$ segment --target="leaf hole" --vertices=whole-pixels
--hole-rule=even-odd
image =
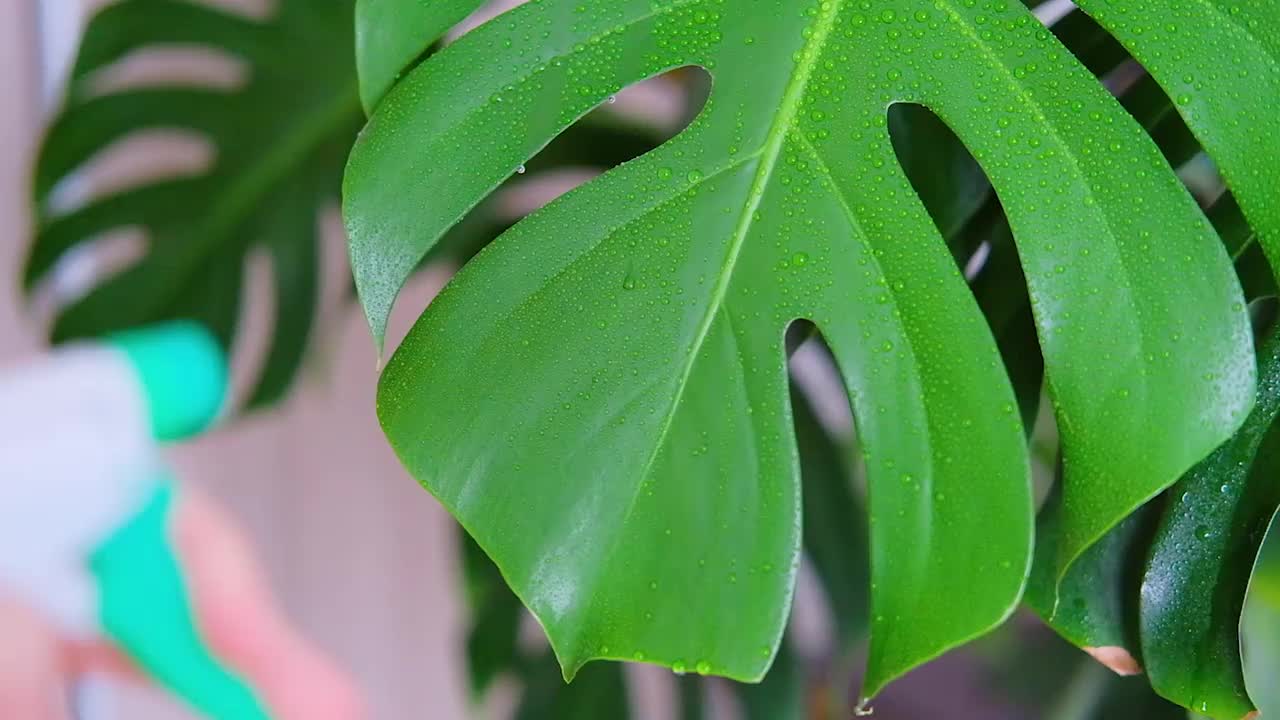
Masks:
[[[888,109],[888,125],[891,140],[900,165],[962,271],[996,341],[1018,400],[1024,426],[1030,428],[1037,414],[1042,385],[1044,364],[1037,336],[1026,280],[1005,211],[983,168],[945,122],[931,110],[919,104],[897,103]]]
[[[424,262],[447,258],[453,261],[465,261],[511,226],[554,200],[610,170],[650,152],[680,134],[702,110],[710,93],[710,75],[700,67],[689,66],[673,69],[622,88],[559,133],[494,192],[448,232]]]
[[[527,0],[492,0],[481,4],[478,8],[450,30],[443,40],[444,44],[451,44],[466,34],[495,18],[527,2]]]
[[[788,337],[792,416],[801,468],[803,552],[789,632],[800,654],[824,659],[825,664],[837,663],[846,646],[865,635],[869,617],[870,554],[866,512],[867,502],[867,464],[858,446],[850,396],[829,346],[813,324],[800,320],[789,327]]]
[[[1047,27],[1051,27],[1075,10],[1075,6],[1072,0],[1030,0],[1026,3],[1031,7],[1036,18]]]
[[[186,0],[194,4],[203,5],[252,18],[258,19],[267,17],[274,13],[279,0]],[[81,0],[85,12],[90,15],[107,6],[120,0]]]
[[[49,324],[57,313],[89,294],[103,279],[114,275],[135,264],[146,253],[146,235],[144,227],[128,226],[109,230],[93,237],[60,255],[50,270],[32,290],[30,306],[37,323],[42,326]]]
[[[253,19],[262,20],[275,16],[281,0],[189,0],[195,4],[203,5],[234,14]]]
[[[231,92],[243,88],[248,82],[251,75],[249,65],[245,61],[213,47],[200,45],[178,45],[149,47],[131,52],[111,64],[92,72],[77,83],[79,92],[88,98],[142,88],[167,87],[199,87]]]
[[[208,172],[215,162],[216,150],[207,137],[194,131],[165,128],[130,132],[93,153],[81,163],[67,170],[50,188],[41,208],[48,217],[59,217],[101,198],[122,193],[153,183],[158,180],[197,176]]]

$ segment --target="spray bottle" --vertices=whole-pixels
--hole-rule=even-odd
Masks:
[[[73,345],[9,371],[0,371],[0,586],[46,614],[70,637],[110,639],[153,679],[213,719],[255,720],[269,717],[251,689],[219,662],[201,639],[168,530],[175,489],[160,453],[160,444],[193,438],[215,422],[227,390],[226,362],[219,347],[203,328],[190,323],[174,323],[115,335],[102,342]]]

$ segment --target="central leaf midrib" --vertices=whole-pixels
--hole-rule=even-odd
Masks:
[[[713,289],[710,301],[699,325],[660,430],[650,453],[637,477],[642,479],[648,476],[665,443],[695,364],[716,317],[723,306],[737,261],[780,157],[787,134],[793,127],[820,51],[831,32],[844,0],[830,0],[819,5],[819,16],[801,52],[763,146],[759,153],[757,170]],[[639,482],[632,492],[618,528],[626,527],[641,492]],[[611,545],[615,547],[622,533],[617,533]]]
[[[694,366],[716,317],[724,303],[738,259],[774,172],[788,133],[794,123],[821,49],[835,24],[843,0],[820,3],[819,16],[807,41],[801,51],[794,71],[789,81],[759,157],[757,169],[746,202],[740,215],[706,309],[697,330],[657,441],[640,477],[648,475],[670,429],[676,410],[680,404]]]

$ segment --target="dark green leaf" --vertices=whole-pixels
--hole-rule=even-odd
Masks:
[[[551,654],[547,653],[531,664],[524,676],[525,688],[514,720],[627,720],[631,714],[622,665],[615,663],[598,663],[583,669],[572,682],[566,685]]]
[[[678,720],[703,720],[707,715],[705,686],[707,682],[701,677],[685,675],[677,678],[677,688],[679,708]]]
[[[1208,215],[1232,256],[1247,299],[1251,300],[1278,296],[1277,281],[1268,264],[1258,240],[1258,236],[1247,223],[1239,206],[1231,194],[1227,193],[1208,210]]]
[[[1081,556],[1058,585],[1056,594],[1050,577],[1034,573],[1027,592],[1027,604],[1054,630],[1118,674],[1129,675],[1140,672],[1138,642],[1130,621],[1136,614],[1137,595],[1141,574],[1141,561],[1156,518],[1155,509],[1149,505],[1141,508],[1114,528]],[[1042,512],[1037,529],[1037,554],[1053,554],[1059,533],[1055,524],[1060,515],[1056,510],[1062,501],[1061,471]]]
[[[1143,657],[1153,687],[1162,695],[1204,715],[1235,720],[1254,710],[1246,690],[1240,659],[1239,626],[1245,593],[1264,533],[1280,501],[1277,470],[1280,466],[1280,429],[1275,423],[1280,407],[1280,336],[1279,332],[1261,346],[1258,404],[1237,435],[1203,461],[1174,487],[1151,549],[1141,593],[1141,622]]]
[[[57,318],[52,333],[54,341],[96,336],[129,327],[182,317],[204,321],[228,347],[235,333],[244,264],[249,252],[262,248],[270,257],[275,275],[276,322],[268,355],[251,396],[254,405],[279,399],[294,375],[310,337],[317,293],[317,213],[324,204],[336,202],[343,163],[361,118],[352,63],[352,10],[349,0],[281,0],[270,20],[258,21],[183,0],[122,0],[101,10],[88,25],[63,108],[50,127],[40,151],[34,182],[39,223],[25,272],[28,289],[69,251],[112,231],[135,228],[145,231],[147,246],[143,259],[66,308]],[[113,143],[136,132],[156,129],[192,131],[210,140],[217,155],[207,171],[120,190],[64,213],[51,206],[52,190]],[[131,53],[176,45],[197,47],[244,61],[249,71],[246,85],[231,90],[169,85],[94,93],[94,73]]]
[[[1100,78],[1105,77],[1130,58],[1125,48],[1086,14],[1072,10],[1051,26],[1050,30],[1076,57],[1090,73]]]
[[[803,545],[821,582],[822,589],[833,612],[840,637],[838,647],[842,648],[861,638],[866,632],[868,616],[868,546],[864,507],[854,493],[847,451],[843,451],[820,424],[809,403],[801,393],[792,392],[792,401],[803,488]]]
[[[1275,681],[1280,675],[1280,529],[1280,521],[1273,517],[1254,568],[1246,599],[1241,627],[1241,640],[1246,682],[1250,696],[1263,717],[1270,718],[1280,715],[1280,686]],[[1280,462],[1272,466],[1273,477],[1280,475]]]
[[[744,711],[744,720],[803,720],[806,716],[805,680],[802,667],[793,650],[788,639],[784,639],[769,672],[760,684],[750,684],[734,683],[734,689]]]
[[[492,562],[465,532],[460,532],[461,555],[471,614],[466,639],[466,653],[471,691],[477,698],[486,691],[496,677],[504,672],[521,669],[522,664],[518,648],[518,636],[522,607]]]

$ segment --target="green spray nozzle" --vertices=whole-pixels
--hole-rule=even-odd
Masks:
[[[162,474],[149,484],[150,492],[139,509],[111,534],[93,553],[88,564],[99,589],[99,618],[102,629],[159,684],[167,688],[208,717],[217,720],[267,720],[268,715],[250,687],[216,657],[200,634],[198,621],[170,535],[173,510],[177,490],[171,478]],[[194,437],[215,424],[227,396],[228,374],[224,353],[215,338],[202,325],[187,321],[177,321],[119,333],[107,340],[123,353],[135,371],[145,399],[152,437],[158,442],[173,442]]]
[[[175,489],[171,480],[161,478],[143,507],[92,554],[89,565],[100,589],[100,621],[104,632],[121,646],[133,660],[154,679],[208,717],[217,720],[268,720],[268,716],[250,688],[210,652],[198,630],[198,624],[169,535]]]
[[[157,441],[168,442],[190,438],[206,430],[217,420],[227,394],[228,374],[224,353],[214,337],[203,326],[191,321],[175,321],[149,327],[121,332],[110,337],[108,342],[124,352],[137,372],[144,390],[150,415],[153,435]]]

